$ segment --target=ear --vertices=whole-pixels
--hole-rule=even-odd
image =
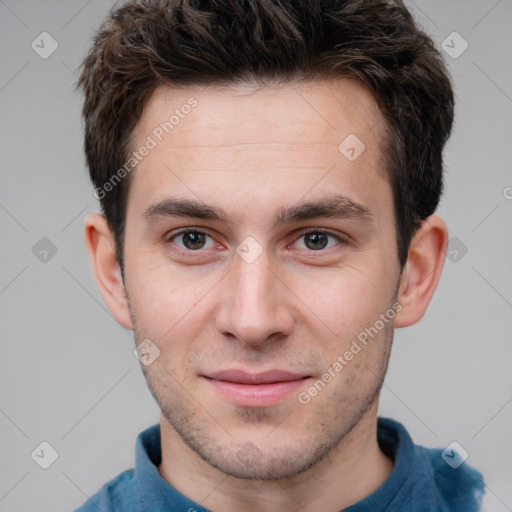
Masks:
[[[394,323],[395,327],[403,327],[411,325],[419,321],[423,316],[438,284],[443,268],[448,241],[448,231],[445,223],[440,217],[433,215],[424,220],[413,238],[409,249],[408,258],[403,270],[397,299],[403,308],[397,313]]]
[[[96,213],[90,215],[85,219],[84,228],[85,241],[96,281],[104,301],[116,320],[127,329],[133,329],[125,288],[122,277],[120,266],[115,254],[115,239],[104,216]]]

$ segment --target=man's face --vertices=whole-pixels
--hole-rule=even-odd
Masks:
[[[158,89],[149,101],[133,134],[132,149],[154,145],[133,172],[128,201],[125,240],[125,283],[137,344],[148,338],[161,353],[143,372],[165,418],[188,445],[213,466],[237,477],[267,479],[294,475],[311,466],[331,451],[370,409],[375,409],[391,346],[393,309],[400,272],[397,256],[392,193],[385,171],[381,147],[384,123],[373,97],[353,80],[256,89],[250,87]],[[168,134],[160,127],[174,115]]]

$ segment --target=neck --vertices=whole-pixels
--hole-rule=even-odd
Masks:
[[[313,467],[293,477],[274,481],[248,480],[231,477],[212,467],[187,446],[162,415],[161,422],[162,462],[158,469],[162,477],[180,493],[214,512],[250,512],[264,510],[268,512],[315,510],[338,511],[363,499],[379,488],[391,473],[394,464],[381,451],[377,442],[377,400],[335,449]]]

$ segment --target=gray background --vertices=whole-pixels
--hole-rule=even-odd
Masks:
[[[3,233],[0,267],[1,355],[0,417],[1,443],[0,512],[70,511],[118,473],[134,464],[134,440],[140,431],[158,421],[158,409],[148,390],[133,351],[133,336],[114,321],[104,305],[95,284],[83,241],[83,218],[98,208],[84,165],[79,95],[72,90],[76,69],[90,45],[91,36],[113,2],[94,0],[28,1],[0,0],[0,58],[1,154],[0,225]],[[397,331],[390,369],[382,395],[380,414],[403,422],[420,445],[444,447],[455,440],[469,452],[469,462],[483,471],[488,487],[488,511],[512,511],[512,342],[512,212],[511,131],[512,97],[512,0],[417,1],[408,3],[418,20],[441,48],[443,40],[453,54],[462,51],[464,42],[451,32],[457,31],[470,46],[458,58],[446,57],[453,73],[457,97],[456,126],[446,152],[447,190],[439,212],[447,221],[452,239],[443,277],[429,311],[419,325]],[[45,440],[59,453],[56,461],[44,471],[30,455]],[[44,30],[58,42],[57,50],[44,60],[30,46]],[[58,251],[53,255],[46,242],[39,239],[47,237]],[[44,50],[52,48],[47,38]]]

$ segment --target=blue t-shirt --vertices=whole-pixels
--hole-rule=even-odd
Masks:
[[[442,449],[431,449],[414,445],[406,429],[399,423],[390,419],[378,418],[377,436],[381,450],[394,461],[393,471],[381,487],[360,502],[346,508],[344,512],[473,512],[479,511],[484,491],[482,475],[478,471],[463,463],[455,469],[442,458]],[[140,433],[136,441],[135,468],[125,471],[105,485],[75,512],[208,512],[208,510],[181,494],[162,478],[157,468],[161,461],[161,442],[159,425],[155,425]],[[457,456],[452,451],[448,457]]]

